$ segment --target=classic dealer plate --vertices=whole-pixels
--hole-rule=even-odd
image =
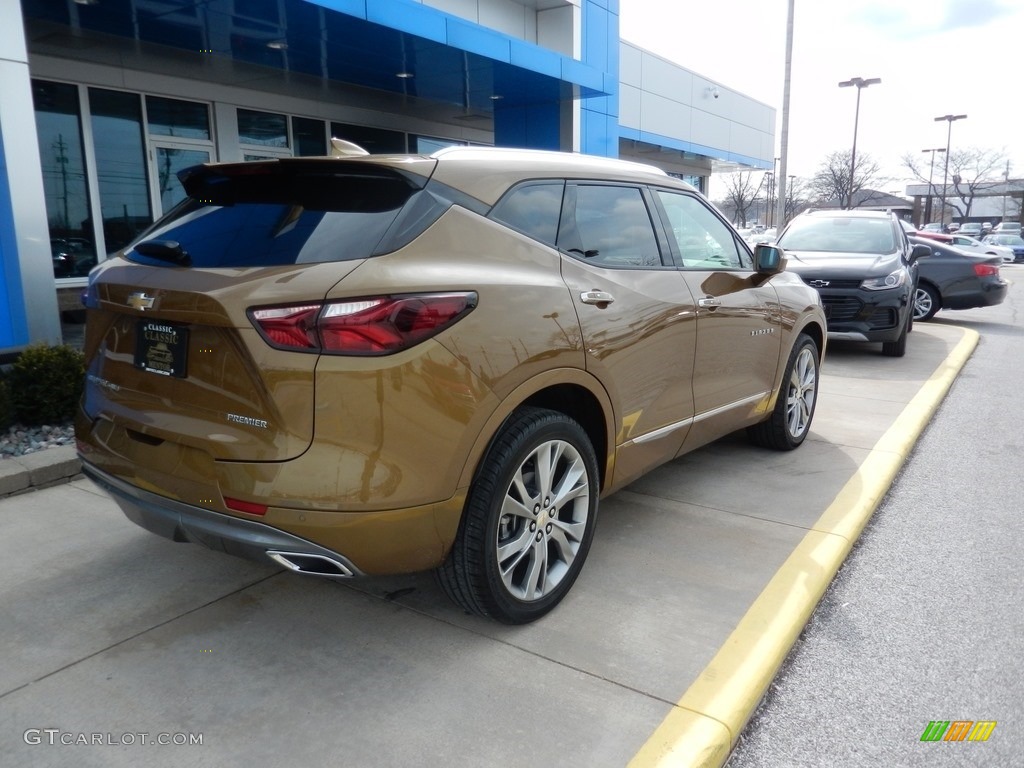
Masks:
[[[139,320],[136,332],[135,366],[144,370],[167,376],[186,377],[186,368],[188,337],[188,330],[184,327],[171,325],[158,321]]]

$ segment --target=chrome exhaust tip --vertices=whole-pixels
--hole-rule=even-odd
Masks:
[[[288,569],[299,573],[330,578],[345,578],[352,577],[356,574],[349,566],[339,560],[318,554],[272,551],[267,551],[267,555],[274,561]]]

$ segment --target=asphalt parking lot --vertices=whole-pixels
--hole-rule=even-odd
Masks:
[[[972,331],[939,324],[918,324],[904,359],[883,358],[877,345],[831,344],[826,358],[817,413],[809,440],[796,452],[781,454],[754,448],[739,437],[728,438],[673,462],[602,502],[597,534],[587,565],[570,595],[553,613],[532,625],[512,628],[465,615],[449,603],[428,575],[343,582],[318,581],[155,537],[131,524],[101,491],[84,479],[0,500],[0,607],[5,664],[0,669],[0,747],[6,764],[22,766],[322,765],[577,766],[720,765],[826,586],[978,339]]]

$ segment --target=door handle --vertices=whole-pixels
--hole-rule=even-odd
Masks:
[[[609,293],[597,290],[583,291],[580,295],[581,301],[586,304],[591,304],[595,305],[604,304],[609,304],[614,302],[614,297]]]
[[[703,308],[713,308],[721,306],[721,301],[714,297],[706,297],[698,300],[698,307]]]

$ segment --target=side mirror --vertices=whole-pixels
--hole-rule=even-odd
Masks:
[[[924,244],[918,243],[913,246],[908,262],[909,264],[913,264],[918,260],[922,258],[930,257],[932,252],[930,247]]]
[[[754,254],[755,256],[755,271],[760,274],[765,275],[774,275],[784,270],[786,261],[783,249],[777,246],[762,243],[755,246]]]

